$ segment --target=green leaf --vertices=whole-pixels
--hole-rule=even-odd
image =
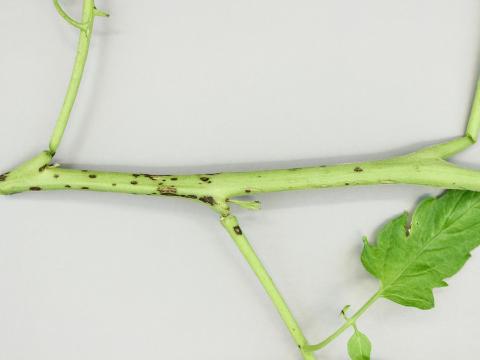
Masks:
[[[349,340],[347,346],[349,355],[352,360],[370,360],[371,347],[371,343],[367,336],[362,333],[355,328],[355,332]]]
[[[448,286],[443,280],[452,276],[460,270],[470,256],[470,252],[480,244],[480,193],[467,191],[449,190],[437,198],[427,198],[418,205],[409,224],[407,212],[387,223],[379,233],[377,245],[372,245],[364,238],[364,247],[361,258],[364,267],[381,282],[380,295],[397,303],[422,309],[429,309],[434,307],[433,288]]]

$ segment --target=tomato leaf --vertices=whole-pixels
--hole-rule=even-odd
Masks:
[[[415,209],[410,225],[407,212],[392,220],[379,232],[377,244],[372,246],[365,238],[361,259],[365,268],[382,283],[379,295],[402,305],[416,307],[422,309],[429,309],[434,307],[433,288],[448,286],[444,279],[451,277],[461,269],[470,256],[470,252],[480,244],[480,193],[467,191],[448,190],[441,197],[424,199]]]
[[[370,360],[371,348],[371,343],[367,336],[362,333],[355,328],[355,332],[349,340],[347,346],[349,355],[352,360]]]

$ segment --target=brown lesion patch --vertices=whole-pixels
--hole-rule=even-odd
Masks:
[[[54,174],[53,177],[57,179],[61,176],[58,174]]]
[[[90,173],[89,178],[93,179],[97,178],[97,175],[93,174],[91,174]]]
[[[33,191],[41,191],[42,190],[41,187],[35,186],[34,187],[30,187],[30,190]]]
[[[243,233],[240,227],[240,226],[237,225],[233,227],[234,232],[238,235],[242,235]]]
[[[84,186],[86,187],[81,187],[82,190],[89,190],[89,187],[88,187]]]
[[[156,176],[149,174],[140,174],[142,175],[147,178],[148,178],[153,181],[157,180],[156,179]]]
[[[38,169],[39,172],[43,172],[48,166],[48,164],[46,164],[42,166]]]
[[[196,199],[199,198],[195,195],[178,195],[181,197],[191,199]]]
[[[139,184],[138,183],[137,181],[131,181],[130,184],[135,185]]]
[[[354,168],[354,172],[363,172],[364,171],[363,168],[362,168],[358,166]]]
[[[5,173],[5,174],[0,175],[0,182],[2,182],[6,180],[9,173]]]
[[[199,178],[201,179],[199,180],[202,180],[204,182],[209,182],[210,178],[209,177],[205,177],[203,176]]]
[[[71,188],[71,186],[69,185],[65,185],[65,188]]]
[[[114,187],[118,185],[116,183],[112,183],[113,188]]]
[[[203,196],[198,199],[203,202],[212,206],[216,204],[216,203],[215,199],[211,196]]]
[[[251,190],[250,189],[246,189],[245,192],[246,193],[251,193]]]
[[[175,187],[167,186],[163,187],[161,186],[157,189],[161,195],[166,195],[168,196],[177,195],[177,190]]]

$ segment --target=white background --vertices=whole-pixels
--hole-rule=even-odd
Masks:
[[[98,7],[112,12],[109,19],[98,18],[85,78],[57,161],[72,167],[162,173],[278,168],[383,158],[463,134],[480,61],[480,3],[474,0],[329,0],[207,0],[145,1],[98,1]],[[137,197],[119,194],[54,192],[21,194],[0,199],[0,360],[121,359],[296,360],[299,353],[259,284],[210,210],[182,199]],[[440,193],[435,189],[411,186],[381,186],[261,195],[264,208],[260,213],[237,211],[242,226],[281,289],[311,342],[319,341],[342,323],[337,314],[344,305],[360,306],[377,288],[377,283],[360,265],[361,235],[372,236],[381,224],[404,210],[411,210],[422,195]],[[5,171],[46,148],[66,88],[76,48],[77,32],[57,15],[50,0],[2,1],[0,13],[0,170]],[[449,281],[450,287],[436,290],[436,309],[429,311],[412,310],[381,299],[358,324],[373,342],[373,360],[477,359],[480,346],[478,339],[480,255],[477,251],[461,272]],[[346,359],[347,332],[317,356],[326,360]],[[456,162],[474,167],[480,166],[480,145],[455,158]],[[78,17],[80,0],[64,1],[65,8]]]

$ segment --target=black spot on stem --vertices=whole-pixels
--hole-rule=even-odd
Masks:
[[[30,190],[33,191],[41,191],[42,190],[41,187],[40,187],[34,186],[36,187],[30,187]]]
[[[234,226],[233,231],[234,229],[234,232],[238,235],[242,235],[243,233],[240,227],[241,226],[236,225],[238,226]]]
[[[360,166],[359,168],[358,166],[354,168],[354,171],[357,172],[363,172],[364,171]]]

